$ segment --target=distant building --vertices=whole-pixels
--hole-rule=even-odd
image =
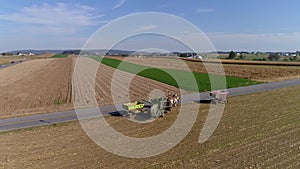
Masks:
[[[203,57],[199,55],[194,55],[187,58],[199,59],[203,59]]]
[[[17,53],[17,56],[32,56],[36,54],[29,52],[31,53]]]
[[[298,55],[296,53],[292,53],[291,56],[294,57]]]

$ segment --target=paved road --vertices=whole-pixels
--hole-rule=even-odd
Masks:
[[[21,61],[14,61],[14,63],[12,63],[0,64],[0,69],[2,69],[7,67],[14,66],[15,65],[29,60],[23,60]]]
[[[45,114],[28,116],[24,117],[12,118],[0,120],[0,132],[8,131],[13,130],[32,127],[37,126],[47,125],[61,122],[74,121],[78,119],[75,110],[60,112]],[[235,88],[228,89],[230,96],[234,96],[247,94],[266,91],[276,89],[294,86],[300,85],[300,78],[295,80],[291,80],[262,84],[251,86]],[[81,114],[83,118],[88,118],[102,116],[117,113],[117,109],[119,109],[122,105],[114,105],[108,106],[100,107],[102,114],[98,112],[99,108],[90,108],[78,110],[77,113]],[[204,93],[192,94],[183,96],[183,100],[186,100],[182,104],[194,102],[199,102],[199,99],[204,100],[209,100],[209,92],[202,92]]]

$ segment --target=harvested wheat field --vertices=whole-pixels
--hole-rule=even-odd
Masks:
[[[226,75],[231,76],[248,79],[261,82],[271,82],[284,80],[300,78],[300,66],[276,66],[268,65],[270,66],[260,65],[249,65],[227,64],[223,64],[224,71]],[[114,57],[112,58],[121,59],[130,62],[143,65],[161,68],[176,69],[203,73],[207,73],[207,69],[209,69],[211,73],[217,73],[221,70],[219,68],[218,70],[219,64],[211,63],[206,63],[205,66],[202,62],[184,61],[177,59],[171,58],[139,58],[129,57],[125,58],[119,57]]]
[[[0,168],[119,168],[299,168],[300,164],[299,158],[300,154],[300,109],[299,105],[300,97],[300,86],[252,94],[242,96],[230,97],[221,121],[218,127],[212,136],[208,141],[202,144],[198,143],[199,134],[207,115],[208,105],[202,105],[195,124],[191,131],[184,140],[172,149],[160,155],[143,159],[133,159],[122,157],[112,154],[97,146],[85,133],[78,122],[72,122],[54,125],[1,133],[0,142]],[[175,108],[164,117],[147,124],[138,124],[128,121],[126,118],[113,116],[105,118],[114,128],[126,135],[134,137],[145,137],[155,135],[162,132],[168,128],[173,122],[176,119],[179,107]]]
[[[29,61],[10,67],[0,70],[0,114],[1,118],[13,117],[33,114],[54,112],[69,109],[73,109],[72,94],[72,80],[73,69],[76,57],[67,57],[69,58],[53,59],[40,59]],[[115,103],[122,103],[128,97],[133,101],[142,99],[148,99],[152,90],[159,89],[165,92],[169,91],[174,92],[178,92],[177,88],[152,80],[121,71],[116,71],[120,75],[115,79],[116,81],[115,85],[116,98],[113,103],[111,91],[112,76],[116,70],[112,68],[104,65],[101,65],[97,72],[96,84],[95,88],[98,105],[109,105]],[[124,82],[127,78],[129,86],[130,92],[125,92],[126,87]],[[98,64],[98,62],[90,59],[85,59],[92,64]],[[82,80],[82,85],[88,84],[88,81]],[[83,77],[91,77],[87,74],[84,74]],[[78,94],[85,95],[81,90]],[[87,71],[89,66],[86,67]],[[128,79],[133,78],[131,81]]]
[[[0,70],[0,108],[0,112],[1,118],[17,116],[23,116],[21,115],[40,113],[53,112],[57,111],[57,106],[55,103],[59,101],[62,103],[71,103],[71,79],[70,75],[72,70],[73,63],[72,59],[38,59],[25,62]],[[61,106],[63,109],[65,106]]]

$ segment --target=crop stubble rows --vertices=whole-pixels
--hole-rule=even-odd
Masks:
[[[0,83],[0,100],[1,98],[0,107],[0,113],[2,117],[11,116],[15,116],[34,113],[56,111],[56,106],[55,104],[56,100],[62,100],[59,102],[66,103],[70,103],[71,97],[70,74],[72,70],[72,59],[70,58],[65,60],[47,59],[42,59],[29,61],[10,67],[0,70],[0,74],[1,78]]]

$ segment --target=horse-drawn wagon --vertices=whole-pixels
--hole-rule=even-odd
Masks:
[[[209,94],[211,98],[211,103],[215,104],[222,103],[228,103],[227,97],[229,96],[229,92],[225,90],[216,90],[218,91],[213,91],[209,93]]]

